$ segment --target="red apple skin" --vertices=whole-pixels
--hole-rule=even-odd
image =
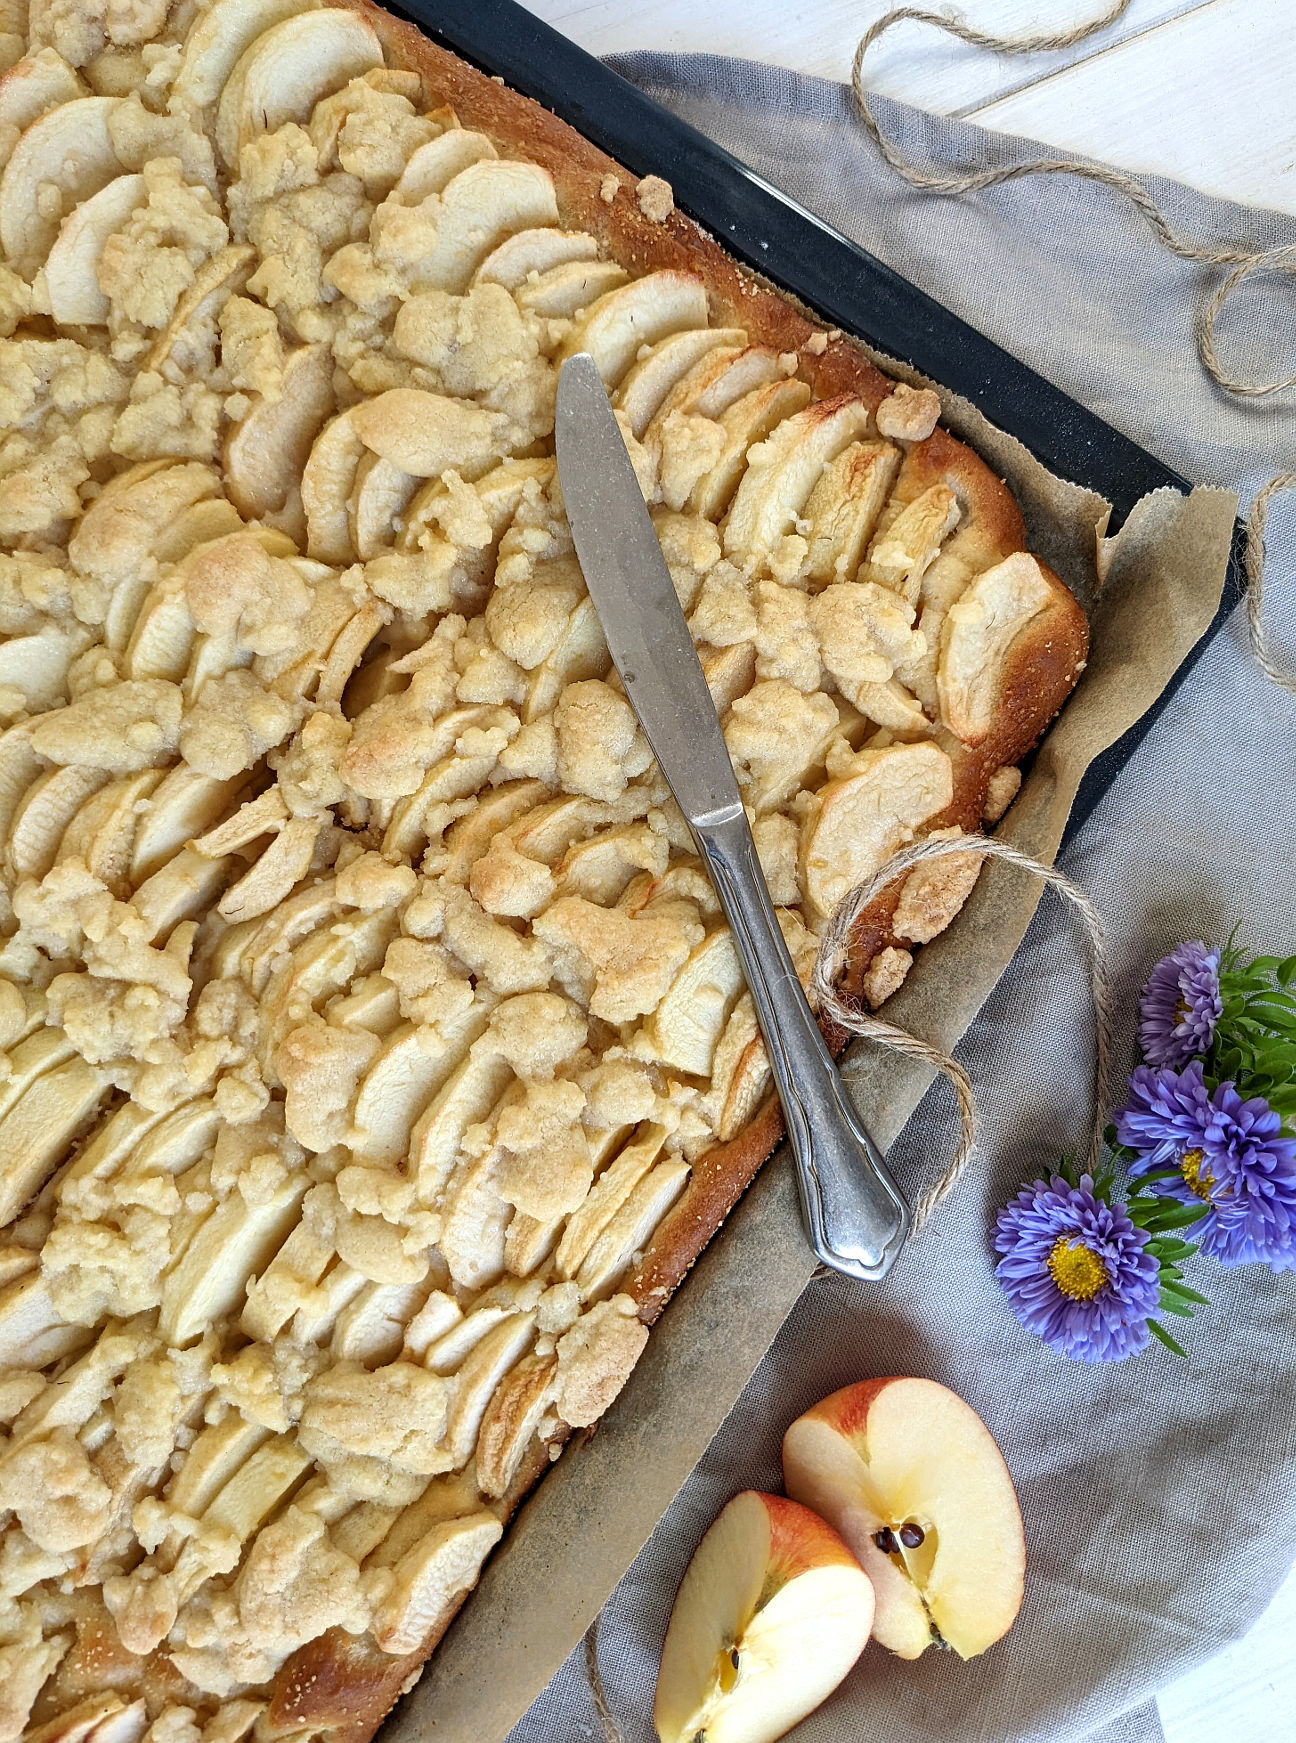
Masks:
[[[963,1657],[975,1656],[1007,1632],[1020,1607],[1024,1586],[1026,1544],[1011,1474],[985,1424],[957,1394],[933,1381],[888,1375],[847,1386],[821,1400],[792,1424],[784,1437],[783,1471],[787,1492],[826,1515],[869,1574],[877,1594],[873,1637],[903,1658],[917,1657],[931,1641],[931,1622]],[[877,1549],[873,1534],[882,1525],[898,1526],[902,1519],[886,1517],[886,1499],[868,1491],[882,1475],[881,1448],[869,1440],[880,1428],[888,1439],[896,1435],[898,1422],[909,1432],[914,1424],[930,1424],[931,1434],[914,1436],[920,1458],[930,1459],[942,1433],[957,1436],[958,1459],[951,1459],[945,1481],[929,1481],[936,1518],[937,1560],[927,1567],[923,1591],[894,1558]],[[976,1546],[978,1557],[960,1556],[970,1536],[958,1511],[949,1510],[949,1492],[961,1489],[968,1504],[992,1525]],[[907,1517],[922,1508],[922,1478],[897,1509]],[[863,1480],[851,1482],[852,1464]]]
[[[770,1536],[768,1554],[770,1571],[767,1577],[767,1588],[771,1593],[811,1569],[837,1564],[859,1567],[858,1560],[838,1532],[810,1508],[782,1496],[760,1494],[769,1518]]]

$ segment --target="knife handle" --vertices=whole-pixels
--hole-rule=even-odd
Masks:
[[[740,809],[695,823],[694,833],[729,923],[753,1001],[784,1112],[797,1172],[803,1213],[812,1248],[826,1265],[860,1279],[881,1279],[895,1260],[909,1228],[909,1210],[845,1089],[800,984],[775,915],[746,816]]]

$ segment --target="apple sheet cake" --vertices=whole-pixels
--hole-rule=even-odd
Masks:
[[[762,1044],[717,903],[616,679],[573,553],[551,457],[556,370],[576,350],[597,359],[696,639],[793,957],[804,976],[834,903],[905,841],[998,819],[1018,786],[1017,764],[1076,681],[1086,624],[1068,590],[1026,550],[1020,513],[986,465],[938,426],[936,396],[892,383],[675,213],[664,181],[637,181],[548,114],[374,9],[275,0],[4,0],[0,101],[0,1047],[0,1739],[230,1743],[289,1735],[365,1740],[433,1647],[529,1485],[616,1397],[666,1299],[779,1135]],[[851,975],[862,997],[881,1004],[976,880],[974,856],[917,869],[864,917]]]

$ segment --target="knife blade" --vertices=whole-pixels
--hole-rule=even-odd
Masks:
[[[663,775],[689,824],[726,914],[764,1037],[775,1083],[784,1107],[808,1237],[821,1261],[852,1276],[877,1279],[893,1264],[908,1231],[909,1211],[844,1088],[797,978],[765,884],[728,750],[683,612],[611,405],[592,356],[575,354],[561,368],[556,407],[556,447],[559,478],[576,552],[616,670]]]

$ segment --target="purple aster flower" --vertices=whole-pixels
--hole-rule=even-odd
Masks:
[[[1243,1100],[1232,1082],[1221,1083],[1212,1094],[1204,1084],[1201,1062],[1195,1060],[1183,1073],[1139,1067],[1130,1078],[1130,1103],[1115,1116],[1119,1141],[1142,1153],[1130,1169],[1132,1179],[1167,1165],[1178,1169],[1178,1177],[1151,1182],[1151,1189],[1189,1204],[1199,1199],[1210,1207],[1206,1215],[1191,1227],[1190,1236],[1206,1254],[1226,1266],[1262,1262],[1276,1271],[1296,1270],[1296,1140],[1283,1134],[1280,1116],[1262,1096]]]
[[[1195,1055],[1204,1054],[1209,1047],[1222,1012],[1219,977],[1220,950],[1208,950],[1200,940],[1183,943],[1155,966],[1140,998],[1139,1043],[1150,1065],[1181,1068]]]
[[[1149,1236],[1132,1224],[1122,1207],[1097,1198],[1087,1174],[1075,1188],[1056,1176],[1048,1183],[1038,1179],[1003,1209],[997,1220],[994,1247],[1003,1256],[995,1270],[1014,1313],[1024,1327],[1067,1356],[1088,1363],[1123,1360],[1149,1343],[1148,1320],[1159,1305],[1159,1264],[1146,1249]]]
[[[1129,1103],[1114,1116],[1119,1143],[1142,1153],[1141,1173],[1176,1159],[1186,1150],[1199,1145],[1211,1118],[1211,1096],[1204,1082],[1202,1061],[1194,1060],[1181,1072],[1165,1067],[1154,1069],[1148,1065],[1138,1066],[1129,1078]]]

